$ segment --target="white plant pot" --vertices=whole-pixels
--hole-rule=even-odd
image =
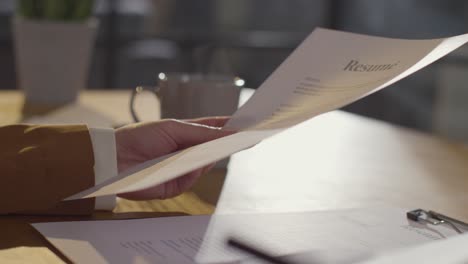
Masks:
[[[88,73],[91,55],[98,24],[96,19],[90,19],[84,22],[59,22],[30,20],[19,17],[13,17],[13,27],[15,46],[16,69],[20,88],[24,91],[26,104],[29,103],[41,105],[61,105],[75,101],[80,90],[86,87]]]

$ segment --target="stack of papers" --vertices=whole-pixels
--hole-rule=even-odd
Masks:
[[[75,263],[196,263],[230,263],[246,259],[247,255],[226,247],[226,238],[230,236],[246,241],[278,256],[290,255],[309,250],[318,263],[354,263],[380,253],[434,241],[456,235],[455,230],[445,226],[426,226],[406,219],[406,210],[394,208],[371,208],[367,209],[351,209],[335,211],[268,214],[250,214],[170,217],[151,219],[43,223],[32,225],[38,230],[55,246]]]

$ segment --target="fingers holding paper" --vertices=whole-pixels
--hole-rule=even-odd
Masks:
[[[186,174],[173,180],[167,182],[150,188],[138,191],[119,194],[118,196],[126,199],[135,200],[144,200],[161,199],[165,199],[177,196],[188,190],[192,187],[199,177],[213,168],[215,164],[211,164]]]
[[[123,171],[143,162],[180,150],[209,141],[235,133],[231,131],[220,130],[229,119],[229,117],[208,117],[199,119],[187,120],[163,120],[155,122],[145,123],[139,123],[123,127],[116,131],[116,141],[118,166],[119,172]],[[202,174],[210,170],[215,164],[210,164],[166,183],[140,191],[132,192],[119,195],[124,198],[137,200],[160,199],[170,198],[176,196],[189,189]]]

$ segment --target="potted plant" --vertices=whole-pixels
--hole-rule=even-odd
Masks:
[[[19,85],[25,95],[25,107],[31,104],[41,108],[52,108],[73,102],[77,99],[79,91],[86,86],[90,59],[97,27],[97,20],[92,17],[94,0],[18,0],[17,13],[12,20],[15,48],[16,67]]]

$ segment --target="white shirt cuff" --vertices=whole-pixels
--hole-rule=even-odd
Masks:
[[[117,166],[116,149],[115,134],[114,129],[108,128],[89,128],[89,131],[93,147],[94,159],[94,166],[95,184],[98,184],[108,179],[117,175],[118,171]],[[95,210],[113,210],[116,204],[116,195],[108,195],[110,196],[98,197],[95,200]]]

